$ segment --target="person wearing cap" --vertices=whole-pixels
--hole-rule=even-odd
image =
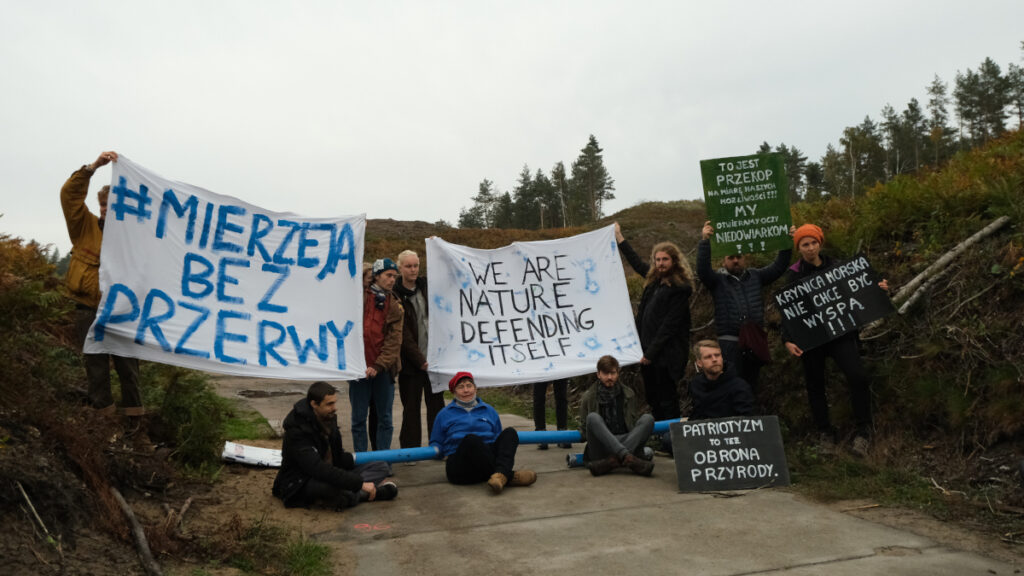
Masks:
[[[502,429],[500,418],[495,409],[477,397],[477,389],[472,374],[468,372],[457,372],[449,382],[449,388],[454,398],[436,417],[430,437],[430,445],[438,449],[440,457],[446,458],[446,475],[449,482],[459,485],[477,484],[486,481],[493,493],[500,494],[506,486],[527,486],[536,482],[536,474],[529,470],[514,471],[514,461],[519,442],[517,431],[511,427]]]
[[[400,368],[400,350],[404,317],[404,312],[401,304],[392,291],[398,275],[397,265],[388,258],[375,260],[372,269],[373,281],[364,292],[363,337],[366,366],[366,377],[349,383],[349,396],[352,413],[351,431],[353,439],[353,447],[356,452],[366,452],[368,444],[367,419],[371,397],[377,412],[377,428],[369,432],[376,434],[376,449],[390,450],[393,432],[392,411],[394,399],[394,379]]]
[[[618,382],[620,364],[613,356],[605,355],[597,361],[597,382],[581,396],[579,409],[581,437],[587,441],[583,456],[584,462],[593,476],[601,476],[619,467],[628,467],[635,475],[652,476],[654,463],[644,457],[644,447],[654,428],[654,419],[652,415],[639,412],[635,392]]]
[[[710,221],[706,221],[697,248],[696,272],[698,277],[711,293],[714,306],[715,327],[726,370],[735,373],[750,385],[751,389],[756,390],[761,367],[770,360],[764,325],[764,304],[763,289],[785,274],[793,249],[780,250],[772,264],[762,268],[747,267],[746,256],[741,254],[732,254],[725,257],[719,270],[712,270],[710,237],[715,233]]]
[[[801,358],[811,414],[818,431],[820,443],[827,448],[838,439],[830,421],[826,388],[826,358],[831,357],[845,377],[849,391],[856,426],[853,443],[854,452],[863,455],[867,451],[872,430],[871,400],[868,376],[859,354],[859,331],[852,331],[810,350],[803,350],[789,338],[785,328],[781,334],[786,348],[792,355]],[[842,263],[838,260],[821,253],[825,238],[821,228],[813,224],[804,224],[793,232],[794,245],[800,257],[786,272],[785,283],[789,284],[820,271],[831,269]],[[888,281],[884,279],[877,285],[885,291],[889,290]]]

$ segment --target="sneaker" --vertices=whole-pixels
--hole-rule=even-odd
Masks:
[[[558,448],[566,449],[570,449],[572,448],[572,444],[567,442],[562,442],[557,444]]]
[[[508,483],[508,479],[503,473],[497,472],[492,474],[487,483],[494,494],[500,494],[505,486]]]
[[[621,465],[619,459],[615,456],[611,456],[603,459],[589,462],[588,465],[590,472],[593,476],[598,476],[605,475]]]
[[[549,445],[546,443],[539,443],[537,447],[539,451],[540,450],[547,450],[549,449]]]
[[[384,501],[393,500],[398,494],[398,486],[393,482],[388,481],[382,483],[376,487],[376,494],[375,501]]]
[[[528,486],[533,484],[536,482],[537,476],[535,471],[523,469],[514,472],[511,481],[507,482],[509,486]]]
[[[627,454],[623,461],[623,465],[629,468],[634,474],[645,476],[651,476],[653,472],[654,464],[652,461],[645,460],[637,457],[632,454]]]
[[[655,455],[655,451],[651,448],[646,445],[643,449],[643,458],[647,460],[653,460]]]
[[[863,458],[867,456],[870,446],[870,442],[865,436],[857,435],[853,440],[851,450],[856,456]]]

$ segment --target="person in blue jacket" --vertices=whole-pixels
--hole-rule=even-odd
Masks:
[[[511,427],[502,429],[499,416],[495,410],[477,397],[477,389],[472,374],[468,372],[459,372],[449,381],[449,389],[454,397],[453,401],[443,408],[436,417],[430,438],[430,445],[439,449],[441,457],[446,458],[446,477],[453,484],[476,484],[486,481],[494,494],[500,494],[505,486],[527,486],[536,482],[536,474],[529,470],[513,471],[515,455],[519,442],[517,431]]]

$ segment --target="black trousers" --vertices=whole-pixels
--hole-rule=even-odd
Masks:
[[[103,409],[114,405],[111,387],[111,373],[110,366],[112,362],[119,377],[124,415],[130,416],[141,416],[145,414],[139,387],[139,359],[107,354],[83,354],[89,388],[88,393],[91,406],[96,409]],[[76,342],[80,350],[84,345],[90,326],[96,314],[97,310],[80,304],[76,306],[75,317]]]
[[[487,444],[479,436],[472,434],[465,436],[454,453],[447,457],[446,474],[450,484],[474,484],[486,481],[495,473],[502,473],[507,479],[512,480],[515,455],[519,442],[518,433],[510,427],[503,430],[492,444]]]
[[[641,373],[643,378],[645,391],[645,398],[657,422],[669,419],[677,419],[681,416],[677,383],[668,370],[655,364],[649,364],[641,367]]]
[[[319,503],[328,508],[348,508],[354,506],[360,502],[360,491],[349,491],[323,481],[311,478],[307,482],[302,492],[302,499],[307,506]],[[364,482],[371,482],[375,485],[382,483],[390,471],[386,462],[374,461],[356,467],[354,471],[360,475]]]
[[[725,363],[725,368],[741,378],[749,384],[753,393],[757,396],[759,376],[763,363],[751,350],[741,350],[737,341],[725,340],[720,338],[719,342]]]
[[[567,426],[567,397],[568,379],[560,379],[551,382],[555,401],[556,422],[557,430],[565,430]],[[536,430],[546,430],[546,394],[549,382],[539,382],[533,384],[533,413]]]
[[[435,418],[444,406],[444,400],[443,393],[433,393],[427,372],[420,371],[412,374],[406,373],[400,374],[398,384],[403,410],[402,423],[399,438],[401,448],[420,447],[422,443],[422,420],[420,412],[420,399],[424,398],[426,405],[426,412],[428,436],[432,430]]]
[[[872,423],[870,391],[867,373],[860,358],[857,333],[849,333],[841,337],[816,348],[804,352],[801,358],[803,365],[809,404],[813,420],[819,431],[830,432],[831,426],[826,389],[826,358],[831,357],[844,375],[849,391],[857,432],[864,434],[870,434]]]

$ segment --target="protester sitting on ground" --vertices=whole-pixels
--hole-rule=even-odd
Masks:
[[[500,494],[505,486],[527,486],[536,482],[536,474],[529,470],[513,471],[515,455],[519,442],[518,433],[511,427],[502,430],[499,416],[495,410],[477,397],[477,389],[472,374],[468,372],[459,372],[449,381],[449,389],[455,397],[437,416],[430,438],[430,445],[438,449],[441,457],[446,457],[446,478],[453,484],[474,484],[486,481],[493,493]]]
[[[356,467],[352,453],[345,452],[337,422],[337,390],[330,384],[320,381],[309,386],[306,398],[298,401],[283,421],[282,464],[274,482],[272,492],[274,496],[281,499],[286,507],[308,507],[315,504],[334,509],[350,508],[363,501],[376,501],[391,500],[397,496],[398,488],[393,482],[385,481],[390,469],[385,462],[371,462]]]
[[[535,430],[540,431],[546,430],[546,399],[548,384],[552,387],[555,403],[556,426],[558,430],[567,430],[567,420],[568,402],[567,397],[568,379],[559,379],[552,381],[538,382],[533,384],[533,411]],[[557,447],[568,449],[572,447],[571,442],[558,442]],[[538,450],[545,450],[549,447],[547,443],[538,443]]]
[[[826,358],[830,356],[845,376],[850,396],[856,428],[854,432],[853,451],[863,456],[869,448],[872,426],[870,387],[867,373],[859,355],[859,331],[851,331],[835,339],[809,350],[802,350],[783,329],[782,337],[787,349],[792,355],[800,358],[803,365],[806,386],[811,413],[818,432],[818,441],[826,449],[831,448],[837,440],[837,433],[830,421],[826,391]],[[813,224],[805,224],[796,229],[793,235],[795,246],[801,256],[788,270],[784,281],[788,284],[818,272],[834,268],[842,262],[821,253],[824,242],[824,235],[821,228]],[[889,288],[887,280],[883,279],[877,286],[888,292]]]
[[[734,372],[727,370],[719,343],[713,340],[701,340],[694,345],[695,365],[697,372],[689,383],[689,395],[693,403],[693,409],[689,420],[697,420],[748,415],[754,412],[754,398],[749,385]]]
[[[639,414],[635,392],[618,382],[619,364],[614,356],[604,355],[597,362],[597,381],[581,396],[579,413],[581,437],[585,439],[584,461],[593,476],[604,475],[621,466],[627,467],[637,475],[651,476],[655,464],[644,457],[644,447],[654,428],[654,417],[649,414]]]

